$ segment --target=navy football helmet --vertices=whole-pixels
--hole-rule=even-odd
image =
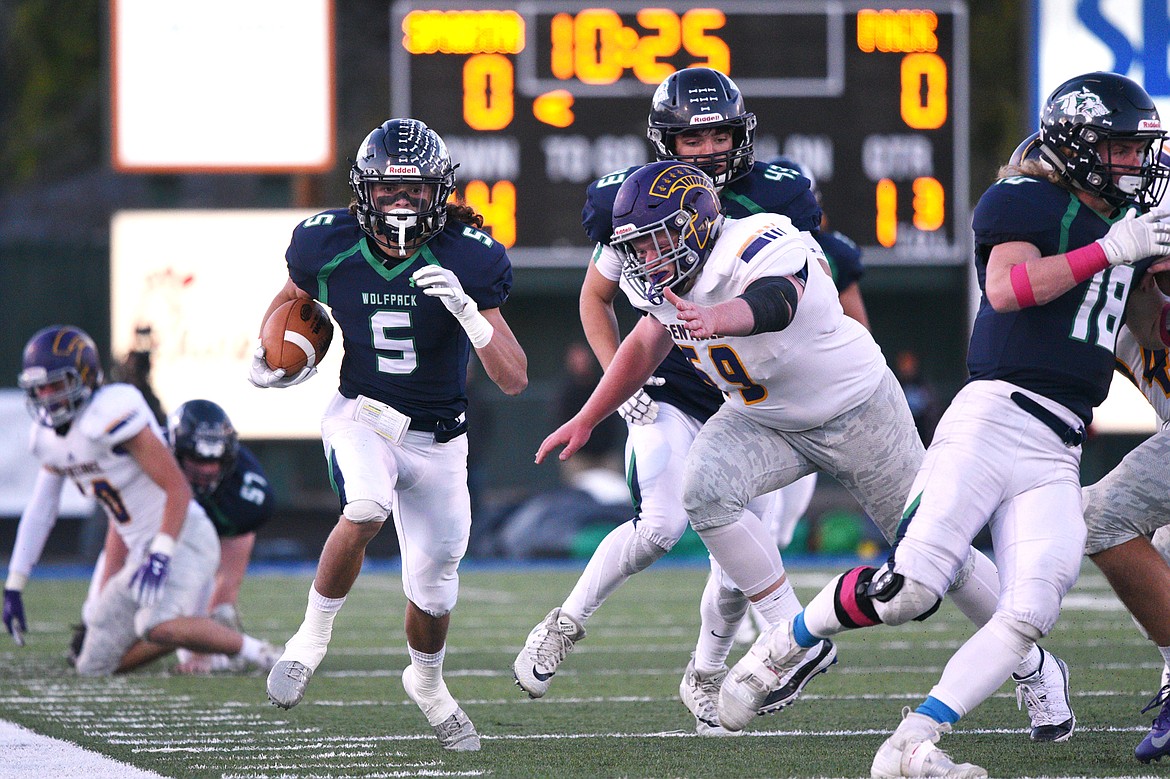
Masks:
[[[1039,156],[1071,185],[1102,198],[1115,207],[1134,205],[1145,208],[1159,203],[1167,182],[1166,170],[1157,164],[1165,136],[1155,104],[1143,88],[1129,78],[1111,72],[1094,72],[1071,79],[1053,90],[1041,111]],[[1139,165],[1124,165],[1110,160],[1109,147],[1100,142],[1116,140],[1145,142],[1144,161]]]
[[[235,465],[239,451],[238,434],[226,413],[219,405],[208,400],[189,400],[175,409],[167,419],[167,439],[195,494],[201,497],[211,495]]]
[[[444,141],[423,122],[412,119],[392,119],[370,132],[358,149],[356,159],[350,170],[349,182],[356,198],[355,213],[363,231],[381,247],[404,256],[420,247],[443,229],[447,217],[446,204],[455,187],[455,169]],[[380,207],[370,188],[380,184],[396,187],[395,200],[401,195],[410,201],[410,207],[387,208],[390,198]]]
[[[662,302],[662,291],[669,287],[681,295],[693,285],[693,280],[713,249],[723,224],[720,201],[711,179],[696,167],[685,163],[662,161],[643,166],[629,176],[621,185],[614,202],[611,244],[622,259],[624,276],[639,294],[654,305]],[[655,247],[655,256],[647,259],[647,247]]]
[[[678,160],[696,165],[711,177],[718,188],[749,173],[754,161],[755,115],[746,111],[740,90],[728,76],[709,68],[695,67],[677,71],[666,78],[655,91],[649,116],[647,135],[654,147],[658,161]],[[681,132],[712,127],[722,127],[731,130],[733,141],[730,151],[700,158],[678,155],[674,140]]]
[[[102,382],[103,377],[98,350],[92,338],[80,328],[66,325],[53,325],[40,330],[31,337],[23,350],[22,369],[18,377],[18,386],[26,392],[29,412],[39,424],[57,429],[67,426],[81,410]]]
[[[1015,149],[1009,159],[1009,166],[1018,167],[1022,163],[1029,160],[1041,160],[1041,148],[1040,133],[1036,132],[1024,139]]]

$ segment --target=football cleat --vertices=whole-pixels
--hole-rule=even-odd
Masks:
[[[433,730],[440,743],[445,749],[453,751],[478,751],[480,747],[480,738],[473,724],[465,713],[454,700],[444,684],[440,683],[439,695],[429,699],[422,697],[417,691],[414,678],[414,668],[412,664],[403,670],[402,677],[403,686],[410,699],[416,703],[430,721],[433,711],[438,708],[455,706],[454,712],[437,724],[432,725]]]
[[[1150,702],[1142,710],[1143,714],[1158,706],[1162,707],[1153,721],[1150,731],[1135,749],[1135,757],[1141,762],[1147,764],[1152,761],[1158,761],[1164,756],[1170,753],[1170,685],[1162,687]]]
[[[272,668],[267,679],[267,695],[272,704],[284,709],[289,709],[300,703],[303,698],[309,681],[313,673],[313,669],[298,661],[278,660]]]
[[[794,702],[812,678],[827,671],[837,660],[837,648],[833,642],[827,639],[820,642],[782,682],[781,686],[769,693],[759,708],[759,715],[773,714]]]
[[[928,716],[913,712],[908,707],[903,709],[903,721],[894,732],[880,747],[871,766],[871,779],[885,779],[889,777],[933,777],[963,779],[984,779],[989,774],[981,767],[968,763],[956,764],[946,753],[935,746],[942,734],[951,731],[950,723],[938,723]]]
[[[1040,668],[1030,676],[1022,678],[1012,674],[1017,686],[1017,708],[1026,707],[1031,720],[1030,740],[1038,742],[1063,742],[1071,738],[1077,720],[1071,708],[1067,665],[1052,653],[1041,649],[1042,656]]]
[[[481,748],[480,738],[473,724],[461,708],[457,708],[455,712],[443,722],[432,727],[442,747],[452,751],[477,751]]]
[[[836,651],[831,641],[825,640],[810,648],[799,646],[792,637],[792,623],[789,621],[775,626],[761,634],[748,652],[729,672],[721,688],[719,700],[720,723],[724,728],[735,731],[742,730],[761,710],[773,692],[781,692],[769,705],[769,714],[792,703],[812,678],[823,671],[836,660]]]
[[[513,671],[516,683],[533,699],[542,697],[547,691],[558,667],[573,649],[575,643],[583,639],[586,633],[583,626],[559,608],[554,608],[545,619],[531,630],[525,644],[513,663]]]
[[[72,626],[72,635],[68,646],[67,659],[70,666],[75,666],[77,659],[81,652],[82,647],[88,629],[84,623],[80,623]]]
[[[720,726],[718,710],[719,691],[728,669],[724,666],[718,671],[707,675],[701,674],[695,669],[693,653],[680,683],[679,691],[682,702],[693,715],[696,722],[696,733],[701,736],[716,737],[741,735],[742,731],[730,731]]]

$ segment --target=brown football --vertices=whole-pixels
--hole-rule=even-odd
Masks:
[[[261,342],[265,349],[265,361],[271,369],[283,368],[287,376],[298,372],[308,364],[314,366],[319,364],[327,352],[333,335],[333,325],[325,309],[316,300],[294,299],[279,306],[263,324]]]

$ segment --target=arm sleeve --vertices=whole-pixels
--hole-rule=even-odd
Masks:
[[[7,589],[21,589],[41,555],[48,536],[55,525],[57,518],[64,477],[41,468],[38,473],[30,500],[20,518],[8,570]]]

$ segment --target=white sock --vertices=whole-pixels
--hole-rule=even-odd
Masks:
[[[264,642],[247,634],[242,634],[242,647],[238,655],[249,662],[258,662],[261,658],[261,652],[264,646]]]
[[[443,661],[445,656],[445,647],[436,653],[424,653],[407,646],[411,662],[410,672],[413,678],[414,699],[427,718],[431,725],[440,724],[454,713],[458,705],[446,686],[442,676]]]
[[[701,626],[695,653],[695,669],[701,673],[708,674],[720,670],[726,663],[738,625],[743,618],[749,602],[738,590],[727,589],[721,585],[721,572],[714,565],[703,593],[700,605]]]
[[[316,591],[315,586],[311,586],[305,618],[297,632],[286,644],[282,659],[299,661],[315,670],[325,655],[331,636],[334,619],[344,604],[346,598],[327,598]]]
[[[769,625],[773,626],[792,619],[801,612],[802,606],[793,589],[789,580],[785,578],[781,585],[762,599],[752,602],[752,605]]]

